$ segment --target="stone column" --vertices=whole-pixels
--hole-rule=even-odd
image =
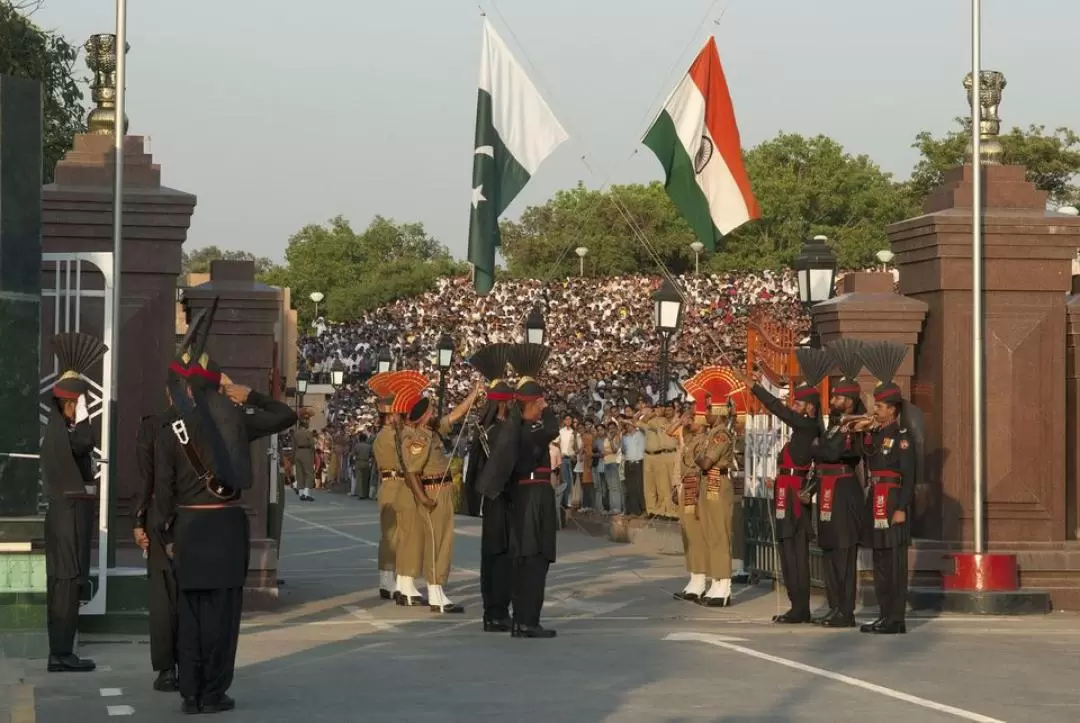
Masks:
[[[130,516],[132,499],[140,483],[133,446],[123,442],[135,439],[141,417],[163,410],[167,365],[175,352],[175,315],[176,281],[181,269],[182,248],[197,199],[192,195],[162,186],[160,168],[145,151],[142,136],[127,136],[124,142],[124,191],[121,343],[117,360],[121,385],[117,418],[113,420],[119,442],[116,461],[111,467],[118,516]],[[42,189],[45,230],[43,244],[45,252],[112,252],[112,188],[115,157],[111,135],[76,135],[73,148],[57,165],[53,182]],[[102,335],[103,309],[101,299],[83,299],[81,318],[84,331]],[[83,289],[102,288],[103,279],[99,271],[85,264],[81,281]],[[45,334],[52,334],[54,299],[46,299],[44,307]],[[42,282],[47,289],[53,287],[56,278],[47,267]],[[127,520],[113,520],[113,529],[125,529]]]
[[[1066,513],[1066,540],[1080,540],[1080,413],[1080,349],[1080,294],[1075,293],[1080,289],[1073,288],[1074,294],[1068,298],[1066,305],[1067,319],[1065,347],[1066,361],[1065,369],[1066,407],[1065,425],[1066,429],[1066,486],[1065,491]],[[1074,286],[1080,277],[1073,277]]]
[[[990,542],[1063,541],[1066,537],[1065,476],[1065,375],[1066,295],[1070,289],[1072,261],[1080,244],[1080,219],[1046,211],[1046,194],[1026,181],[1023,167],[982,166],[985,180],[984,250],[986,370],[986,528]],[[972,319],[971,310],[972,166],[950,170],[943,185],[925,201],[925,215],[892,225],[888,230],[900,275],[900,292],[930,306],[926,329],[916,362],[916,401],[927,413],[928,450],[927,479],[941,489],[942,498],[924,535],[968,545],[972,539],[971,420]]]
[[[39,191],[42,177],[42,99],[40,82],[0,76],[0,340],[0,410],[0,453],[38,454],[40,432],[37,391],[40,341],[41,289],[38,280],[40,275],[42,219]],[[36,517],[38,513],[39,465],[35,459],[0,457],[0,519]],[[0,523],[0,542],[16,537],[26,540],[40,536],[42,530],[18,532]]]
[[[42,93],[40,83],[25,79],[0,76],[0,370],[0,453],[39,454],[38,372],[39,368],[41,289],[39,285],[42,223],[39,191],[42,177]],[[44,534],[42,517],[37,513],[41,470],[35,457],[0,457],[0,656],[38,658],[47,655],[45,580],[45,562],[41,542]]]
[[[233,381],[274,397],[270,386],[275,360],[275,335],[280,319],[282,298],[281,290],[256,282],[253,261],[215,261],[211,263],[210,281],[185,290],[184,301],[192,318],[201,310],[210,306],[214,298],[220,299],[215,319],[207,345],[207,352]],[[245,492],[243,500],[251,518],[252,552],[248,583],[253,588],[276,595],[277,565],[276,544],[269,538],[268,513],[270,476],[267,439],[252,444],[253,466],[255,482],[251,490]]]

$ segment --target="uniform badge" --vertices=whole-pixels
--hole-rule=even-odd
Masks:
[[[885,438],[882,442],[882,447],[886,453],[892,450],[894,439],[893,438]]]
[[[900,441],[900,448],[903,450],[908,450],[910,445],[908,440],[904,439]]]
[[[417,456],[421,454],[424,450],[426,445],[421,442],[411,442],[409,445],[409,450],[412,455]]]

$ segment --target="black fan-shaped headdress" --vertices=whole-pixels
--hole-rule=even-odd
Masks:
[[[544,395],[544,391],[538,380],[544,365],[550,353],[550,348],[544,345],[527,343],[512,345],[509,354],[510,364],[520,377],[515,392],[515,396],[518,400],[527,401],[537,399]]]
[[[851,338],[842,338],[827,344],[827,350],[835,366],[840,370],[842,377],[838,383],[832,390],[832,394],[847,397],[857,400],[861,397],[861,388],[857,380],[863,366],[861,351],[864,345],[863,341]]]
[[[505,381],[506,369],[512,344],[498,343],[486,346],[480,349],[471,356],[468,361],[475,368],[488,380],[486,395],[489,401],[507,401],[513,399],[514,389]]]
[[[108,350],[107,345],[94,336],[79,332],[69,332],[55,335],[51,340],[51,345],[57,357],[61,371],[60,379],[53,386],[53,395],[60,398],[77,399],[89,390],[89,385],[82,377]]]
[[[177,351],[177,357],[169,364],[170,384],[180,383],[195,387],[215,388],[221,384],[221,368],[211,360],[205,350],[219,302],[219,297],[215,297],[209,309],[203,310],[191,323],[186,334]]]
[[[800,347],[795,350],[797,360],[803,376],[803,382],[794,389],[794,399],[820,404],[820,393],[817,387],[826,376],[832,365],[832,361],[825,350],[805,347]]]
[[[865,343],[860,352],[861,359],[867,370],[880,382],[875,390],[875,401],[885,402],[896,404],[903,402],[903,396],[899,386],[892,381],[907,355],[908,349],[906,345],[896,342],[878,341]]]

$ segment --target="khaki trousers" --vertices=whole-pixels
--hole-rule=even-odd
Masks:
[[[395,568],[398,575],[416,578],[421,576],[423,571],[424,539],[427,535],[420,516],[419,506],[404,479],[395,484],[396,490],[392,495],[391,503],[395,517],[397,534],[396,539]]]
[[[680,454],[676,451],[657,456],[662,460],[666,474],[666,486],[663,497],[665,504],[665,515],[676,519],[680,517],[681,512],[679,507],[672,500],[672,490],[677,488],[682,479],[682,466]]]
[[[733,489],[729,478],[725,476],[722,480],[720,490],[708,492],[703,481],[698,507],[706,548],[708,575],[714,579],[730,579],[732,572],[731,538],[733,511]]]
[[[684,553],[687,571],[693,574],[707,574],[708,566],[708,549],[702,521],[700,517],[700,507],[685,507],[680,492],[680,518]]]
[[[652,515],[659,515],[666,514],[667,507],[670,502],[664,500],[662,493],[663,486],[662,481],[667,479],[665,469],[660,455],[646,452],[643,463],[645,513]],[[670,487],[667,494],[670,500]]]
[[[434,510],[419,507],[419,514],[422,519],[425,578],[429,585],[446,585],[451,571],[453,546],[454,522],[454,487],[452,482],[438,485],[426,485],[425,490],[437,503]]]
[[[380,538],[378,552],[378,566],[380,570],[392,571],[396,569],[397,526],[396,513],[393,503],[394,499],[403,483],[401,478],[381,478],[376,497],[379,514],[380,528]]]

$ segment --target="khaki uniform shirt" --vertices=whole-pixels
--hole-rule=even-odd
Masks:
[[[394,427],[388,424],[383,426],[377,434],[372,444],[372,452],[377,466],[381,474],[388,474],[392,473],[396,476],[401,476],[402,472],[399,454],[397,448],[397,433]]]
[[[408,471],[416,475],[422,480],[437,480],[445,478],[448,483],[451,477],[447,474],[451,459],[446,455],[442,436],[450,433],[452,426],[447,417],[440,420],[437,434],[426,427],[411,427],[406,430],[403,445]]]

